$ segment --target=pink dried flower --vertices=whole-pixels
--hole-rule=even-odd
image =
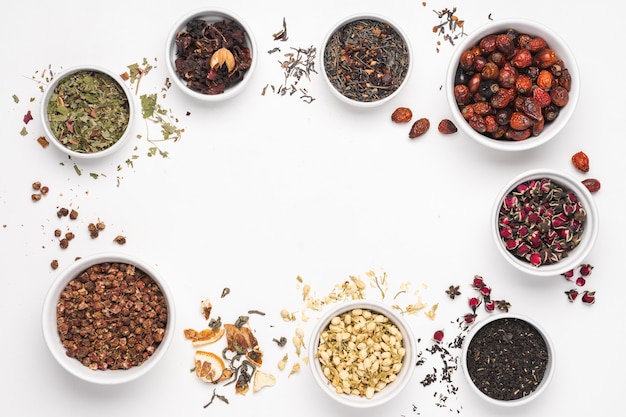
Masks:
[[[565,278],[569,280],[571,278],[574,276],[574,269],[572,269],[562,274]]]
[[[476,315],[477,314],[469,314],[469,313],[464,316],[464,321],[469,324],[473,323],[475,321]]]
[[[594,267],[589,264],[582,264],[580,267],[580,273],[582,276],[586,276],[590,275]]]
[[[579,294],[577,290],[575,289],[570,289],[572,290],[565,291],[565,293],[567,296],[569,301],[572,302],[576,299]]]
[[[481,300],[477,297],[473,297],[469,298],[469,305],[472,310],[473,311],[475,312],[477,308],[481,303]]]
[[[473,286],[478,289],[483,287],[485,285],[484,282],[483,278],[481,276],[475,275],[474,279],[473,280]]]
[[[496,304],[494,300],[489,300],[485,302],[484,306],[486,311],[491,312],[495,310],[496,306]]]
[[[434,332],[433,336],[433,340],[439,343],[440,342],[442,341],[444,337],[444,333],[443,330],[438,330]]]
[[[583,303],[590,304],[594,304],[595,302],[595,291],[584,291],[584,292],[581,299]]]
[[[488,297],[491,293],[491,288],[485,285],[479,289],[480,294],[485,297]]]
[[[585,278],[581,276],[576,279],[576,285],[580,286],[584,286],[586,282]]]

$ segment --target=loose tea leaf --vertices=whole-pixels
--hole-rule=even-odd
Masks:
[[[492,398],[506,401],[518,399],[528,395],[535,391],[541,382],[547,369],[549,354],[546,342],[536,328],[526,321],[515,318],[504,318],[495,320],[481,328],[471,340],[468,348],[467,357],[468,372],[472,381],[480,391]]]
[[[129,124],[130,116],[130,108],[127,96],[119,83],[106,74],[91,70],[81,70],[67,76],[55,87],[47,107],[47,115],[52,132],[59,141],[70,150],[82,153],[92,153],[104,150],[112,146],[121,138]]]

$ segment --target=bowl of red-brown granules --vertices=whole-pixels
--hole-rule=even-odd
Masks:
[[[462,133],[479,143],[490,148],[505,151],[523,151],[543,145],[561,132],[573,115],[578,101],[580,88],[580,75],[574,55],[565,40],[550,28],[538,22],[518,18],[494,20],[469,33],[456,48],[450,60],[446,77],[446,94],[453,120]]]
[[[562,274],[584,263],[585,259],[591,251],[596,241],[599,227],[598,211],[592,195],[582,182],[564,173],[549,169],[535,169],[521,173],[507,183],[498,194],[493,207],[491,221],[492,234],[498,251],[512,266],[525,273],[537,276],[554,276]]]
[[[552,342],[547,333],[535,320],[519,314],[507,312],[490,316],[483,320],[476,322],[464,340],[461,355],[461,368],[473,392],[488,403],[506,407],[520,406],[534,400],[547,389],[555,370],[555,350]]]
[[[118,384],[134,380],[144,375],[156,366],[165,354],[174,336],[175,311],[173,297],[165,281],[153,266],[135,257],[120,253],[102,253],[79,259],[59,274],[46,295],[42,314],[44,338],[52,355],[63,368],[80,379],[97,384]]]
[[[233,97],[241,92],[251,79],[257,62],[255,37],[251,29],[243,19],[231,11],[219,8],[212,7],[194,10],[186,14],[176,21],[167,37],[165,54],[167,67],[173,81],[184,93],[201,101],[212,102],[220,101]]]

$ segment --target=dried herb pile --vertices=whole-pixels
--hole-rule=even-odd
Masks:
[[[252,61],[251,50],[246,44],[246,34],[244,29],[236,22],[225,20],[213,23],[200,19],[194,19],[187,23],[186,28],[178,33],[176,40],[176,46],[177,56],[175,60],[176,71],[191,89],[204,94],[214,95],[224,93],[224,91],[242,80],[246,71],[250,68]]]
[[[47,115],[51,130],[57,139],[70,150],[82,153],[92,153],[101,151],[110,147],[120,139],[128,127],[130,116],[130,111],[128,98],[120,85],[108,75],[97,71],[82,70],[67,76],[59,82],[55,88],[47,105]]]

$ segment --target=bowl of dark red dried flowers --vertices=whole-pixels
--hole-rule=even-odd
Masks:
[[[507,407],[521,406],[537,398],[547,387],[553,376],[555,368],[555,352],[553,344],[545,330],[531,318],[508,312],[494,315],[475,323],[463,342],[461,357],[461,367],[470,386],[475,393],[489,403]]]
[[[309,360],[315,380],[325,393],[341,404],[352,407],[363,408],[378,406],[392,399],[406,387],[412,377],[416,356],[415,339],[411,329],[400,314],[384,303],[371,300],[353,300],[329,306],[312,330],[309,346]]]
[[[525,273],[537,276],[556,276],[581,265],[594,246],[599,228],[598,210],[590,192],[583,183],[562,172],[548,169],[533,169],[520,174],[508,182],[497,195],[492,212],[491,223],[492,233],[497,249],[512,266]]]
[[[446,77],[446,95],[454,121],[462,132],[482,145],[504,151],[523,151],[545,144],[562,130],[573,115],[579,96],[580,77],[575,57],[565,41],[551,29],[537,22],[520,19],[503,19],[489,22],[471,33],[457,46],[451,58]]]
[[[120,149],[131,135],[134,112],[134,104],[130,90],[121,77],[105,68],[94,66],[78,66],[63,70],[56,74],[45,90],[41,104],[41,116],[45,134],[54,146],[72,157],[81,158],[97,158],[106,156]]]
[[[332,93],[343,102],[360,107],[374,107],[386,103],[398,95],[407,83],[412,70],[412,60],[409,39],[400,27],[385,17],[373,14],[347,16],[333,26],[324,38],[322,46],[323,55],[322,62],[323,66],[322,70],[324,78]]]
[[[117,384],[135,380],[153,369],[164,356],[174,336],[175,312],[173,296],[161,275],[149,264],[132,256],[121,253],[102,253],[79,259],[59,274],[46,295],[42,312],[44,338],[52,355],[65,370],[82,380],[98,384]]]
[[[192,11],[181,17],[174,25],[166,40],[166,64],[172,80],[181,90],[190,96],[203,101],[212,102],[224,100],[239,94],[250,80],[256,65],[256,42],[252,31],[243,19],[230,11],[218,8],[207,8]]]

